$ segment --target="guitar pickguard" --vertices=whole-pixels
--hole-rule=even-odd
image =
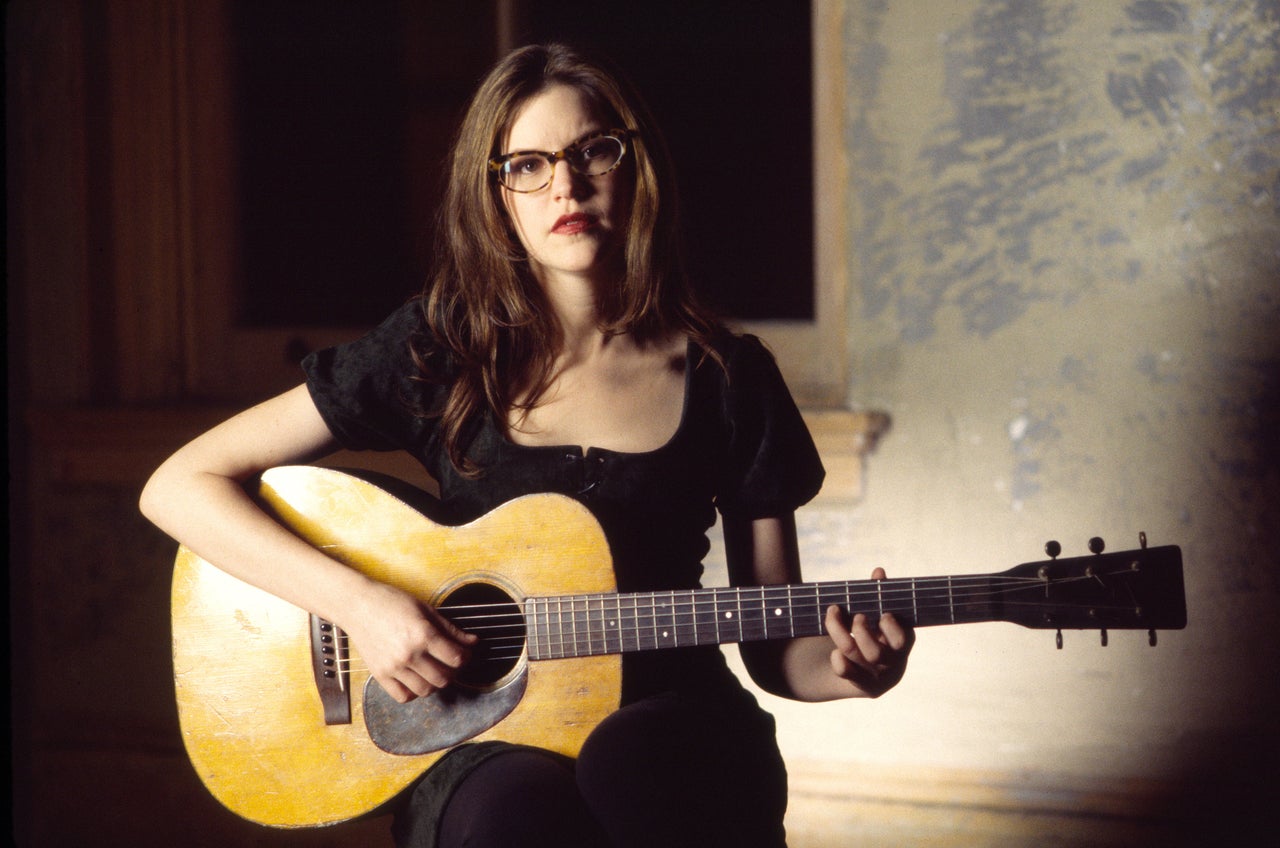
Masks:
[[[372,677],[366,682],[363,701],[365,721],[371,740],[380,750],[399,755],[418,755],[443,750],[462,743],[495,726],[513,711],[526,693],[528,666],[523,666],[508,681],[494,688],[478,689],[461,685],[454,685],[403,704],[395,701]]]

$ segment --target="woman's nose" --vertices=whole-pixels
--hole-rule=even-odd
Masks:
[[[580,197],[584,195],[585,187],[589,185],[589,180],[576,172],[566,161],[562,159],[553,163],[550,187],[553,197]]]

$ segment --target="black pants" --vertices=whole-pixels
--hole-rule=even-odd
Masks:
[[[731,845],[747,848],[784,848],[785,842],[786,773],[774,740],[772,719],[760,711],[718,708],[684,696],[662,695],[631,704],[610,716],[590,735],[576,762],[538,749],[512,747],[488,758],[466,774],[453,790],[441,814],[415,815],[415,809],[426,807],[411,800],[396,822],[395,831],[400,848],[451,848],[568,846],[572,848],[668,848]]]

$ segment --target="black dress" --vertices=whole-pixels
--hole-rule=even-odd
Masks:
[[[311,354],[303,363],[314,403],[338,441],[347,449],[405,450],[419,460],[438,483],[445,521],[467,522],[518,496],[540,492],[562,493],[582,502],[600,522],[611,549],[619,592],[698,588],[716,510],[729,517],[751,519],[788,514],[815,496],[825,474],[810,436],[773,359],[758,339],[751,336],[727,337],[717,345],[724,368],[691,342],[686,357],[684,409],[676,434],[661,448],[644,453],[625,453],[588,446],[521,446],[508,439],[504,425],[489,414],[474,429],[467,454],[483,471],[479,478],[465,478],[453,467],[444,448],[437,418],[421,412],[437,408],[449,375],[428,382],[419,378],[409,350],[409,340],[423,328],[417,303],[409,303],[360,340]],[[623,660],[623,705],[674,695],[705,705],[719,725],[737,728],[747,735],[767,734],[772,745],[772,722],[728,668],[718,647],[711,646],[627,654]]]

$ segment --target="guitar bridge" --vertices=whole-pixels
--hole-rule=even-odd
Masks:
[[[348,638],[342,629],[312,613],[310,619],[311,651],[313,674],[323,709],[325,725],[351,724],[348,658]]]

